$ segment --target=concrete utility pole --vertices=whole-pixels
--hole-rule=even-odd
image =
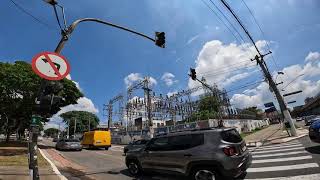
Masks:
[[[77,119],[75,117],[74,122],[74,137],[75,139],[76,129],[77,123]]]
[[[222,3],[230,12],[240,25],[253,44],[255,48],[258,53],[258,55],[256,55],[254,59],[263,71],[264,75],[268,82],[271,90],[273,91],[276,97],[280,107],[285,119],[290,125],[290,129],[291,133],[293,136],[297,136],[295,125],[292,119],[289,111],[279,90],[270,73],[264,60],[264,56],[265,56],[271,53],[271,50],[268,54],[262,55],[255,43],[255,42],[251,36],[238,17],[225,0],[221,0]]]

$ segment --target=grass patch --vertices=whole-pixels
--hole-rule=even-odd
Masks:
[[[243,132],[239,135],[243,138],[254,133],[263,129],[264,128],[257,128],[252,131],[250,132]]]
[[[23,142],[10,142],[6,144],[9,146],[5,146],[4,143],[1,143],[0,150],[0,166],[24,166],[28,167],[28,152],[27,143]],[[40,167],[44,167],[49,166],[49,164],[44,158],[39,151],[37,152],[38,158],[38,166]]]

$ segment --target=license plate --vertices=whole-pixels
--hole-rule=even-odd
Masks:
[[[76,144],[71,144],[72,147],[76,147],[78,145]]]

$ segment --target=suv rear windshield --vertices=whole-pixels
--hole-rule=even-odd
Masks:
[[[221,136],[224,141],[234,143],[238,143],[242,141],[242,139],[239,133],[234,129],[230,130],[229,130],[221,132]]]

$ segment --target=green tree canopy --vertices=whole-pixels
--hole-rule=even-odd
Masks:
[[[195,113],[191,115],[191,121],[202,120],[204,120],[212,118],[217,118],[218,106],[219,106],[218,102],[216,98],[212,96],[204,96],[200,97],[198,108],[198,112]]]
[[[98,117],[93,113],[85,111],[70,111],[60,115],[65,123],[70,125],[69,130],[71,135],[74,132],[75,122],[77,123],[76,130],[76,132],[81,132],[89,130],[89,121],[90,123],[90,129],[96,128],[100,121]]]
[[[39,89],[41,82],[41,78],[39,77],[33,72],[30,64],[26,62],[22,61],[17,61],[14,63],[6,63],[0,62],[0,113],[3,117],[7,117],[0,119],[0,125],[6,124],[7,126],[6,131],[7,137],[14,131],[18,130],[19,134],[23,134],[24,130],[29,127],[32,114],[35,108],[35,99],[38,95]],[[59,104],[59,107],[66,106],[70,104],[76,104],[78,98],[82,97],[83,95],[72,81],[67,79],[59,80],[63,86],[63,88],[60,92],[56,93],[65,99]],[[52,115],[59,111],[61,108],[56,108],[51,112],[51,116]],[[6,118],[9,119],[7,125],[6,122]],[[43,121],[47,120],[44,117]]]
[[[59,132],[59,130],[55,128],[49,128],[45,130],[44,129],[44,133],[48,136],[52,137],[56,136]]]

